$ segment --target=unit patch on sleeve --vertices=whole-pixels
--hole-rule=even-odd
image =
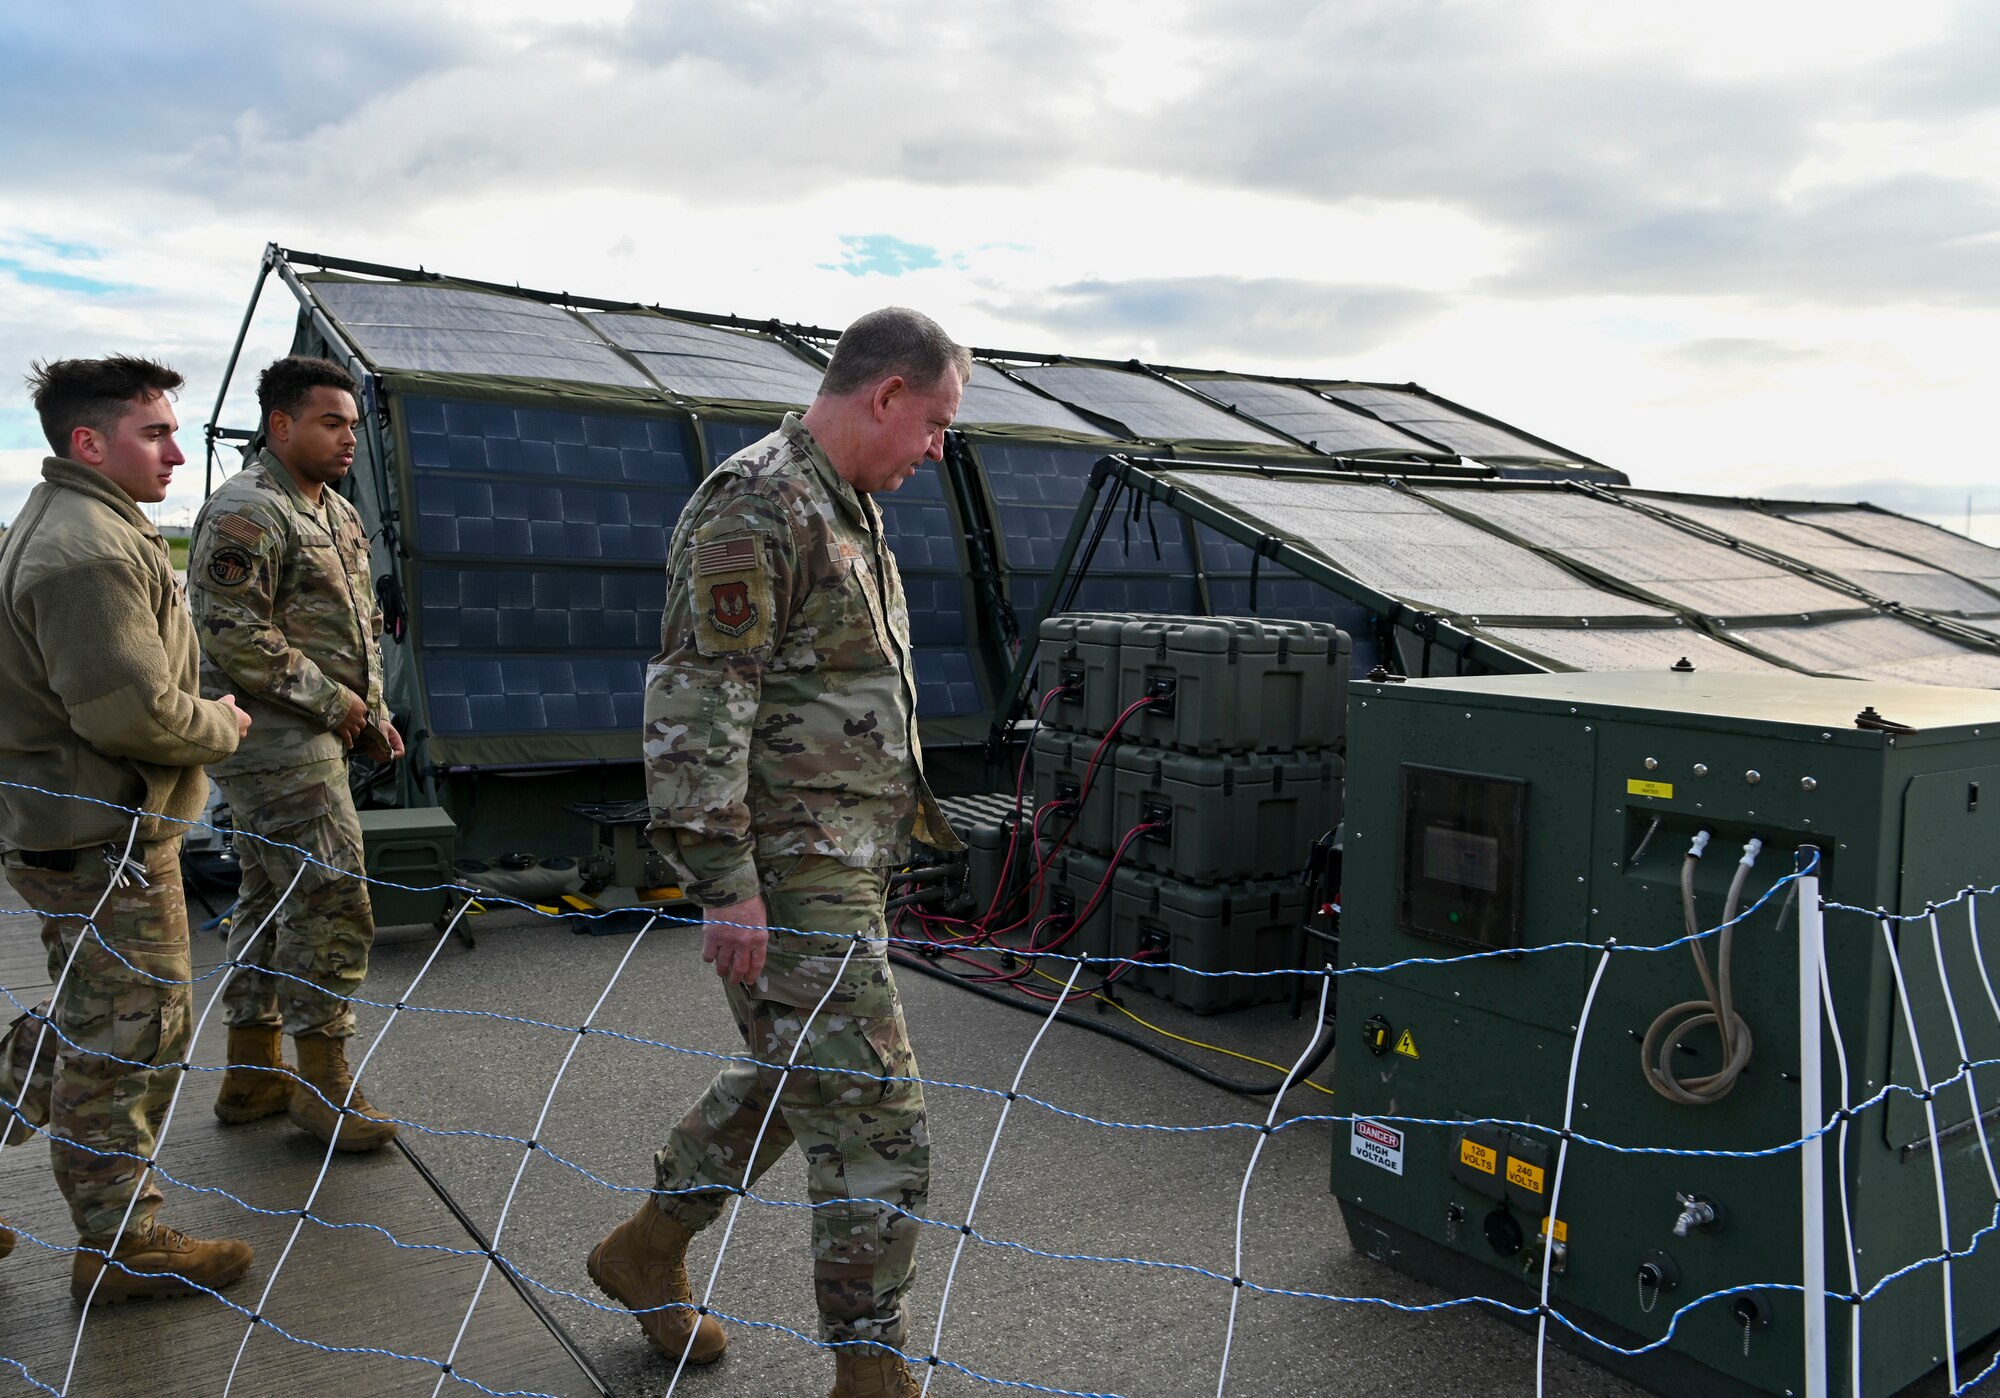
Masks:
[[[249,578],[252,570],[252,557],[243,549],[234,545],[225,545],[214,550],[208,560],[207,571],[208,577],[219,586],[228,587],[242,586]]]
[[[763,565],[762,551],[756,535],[739,529],[694,540],[690,587],[698,649],[706,655],[755,649],[768,641],[771,621],[770,582]]]
[[[745,635],[759,618],[759,608],[751,598],[749,584],[744,581],[730,581],[709,585],[709,620],[716,630],[733,638]]]

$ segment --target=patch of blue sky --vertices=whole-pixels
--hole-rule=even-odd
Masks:
[[[40,259],[0,254],[0,274],[9,277],[19,284],[87,296],[101,296],[131,292],[135,288],[57,265],[47,265]]]
[[[839,262],[819,264],[823,269],[843,271],[853,276],[878,275],[897,278],[910,272],[938,268],[945,264],[936,248],[884,234],[864,235],[842,235],[840,239],[843,249]]]
[[[31,408],[0,408],[0,450],[46,450],[46,443],[42,435],[39,418]]]
[[[102,250],[89,244],[69,241],[47,235],[30,233],[14,239],[18,244],[64,261],[80,261],[93,262],[101,260],[104,254]]]

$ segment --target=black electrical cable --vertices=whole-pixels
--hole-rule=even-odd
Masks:
[[[1262,1084],[1241,1081],[1216,1073],[1181,1055],[1107,1023],[1063,1010],[1054,1011],[1054,1019],[1118,1040],[1218,1088],[1247,1097],[1272,1097],[1284,1087],[1284,1078]],[[1044,1007],[947,971],[899,948],[891,951],[892,960],[906,967],[1016,1009],[1047,1018],[1050,1012]],[[1326,1031],[1321,1042],[1293,1079],[1294,1086],[1320,1068],[1332,1051],[1334,1035]]]

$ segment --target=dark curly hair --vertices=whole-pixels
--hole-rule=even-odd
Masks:
[[[315,388],[330,387],[359,397],[357,383],[349,373],[333,362],[323,358],[289,355],[274,362],[259,375],[257,392],[262,423],[268,427],[271,412],[277,411],[295,419]]]

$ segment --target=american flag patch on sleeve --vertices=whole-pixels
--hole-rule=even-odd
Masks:
[[[254,521],[240,514],[226,514],[218,518],[215,526],[216,532],[226,537],[254,548],[260,546],[265,536],[265,528]]]
[[[696,573],[706,575],[757,570],[758,564],[758,552],[756,540],[746,533],[705,542],[697,548],[694,563]]]

